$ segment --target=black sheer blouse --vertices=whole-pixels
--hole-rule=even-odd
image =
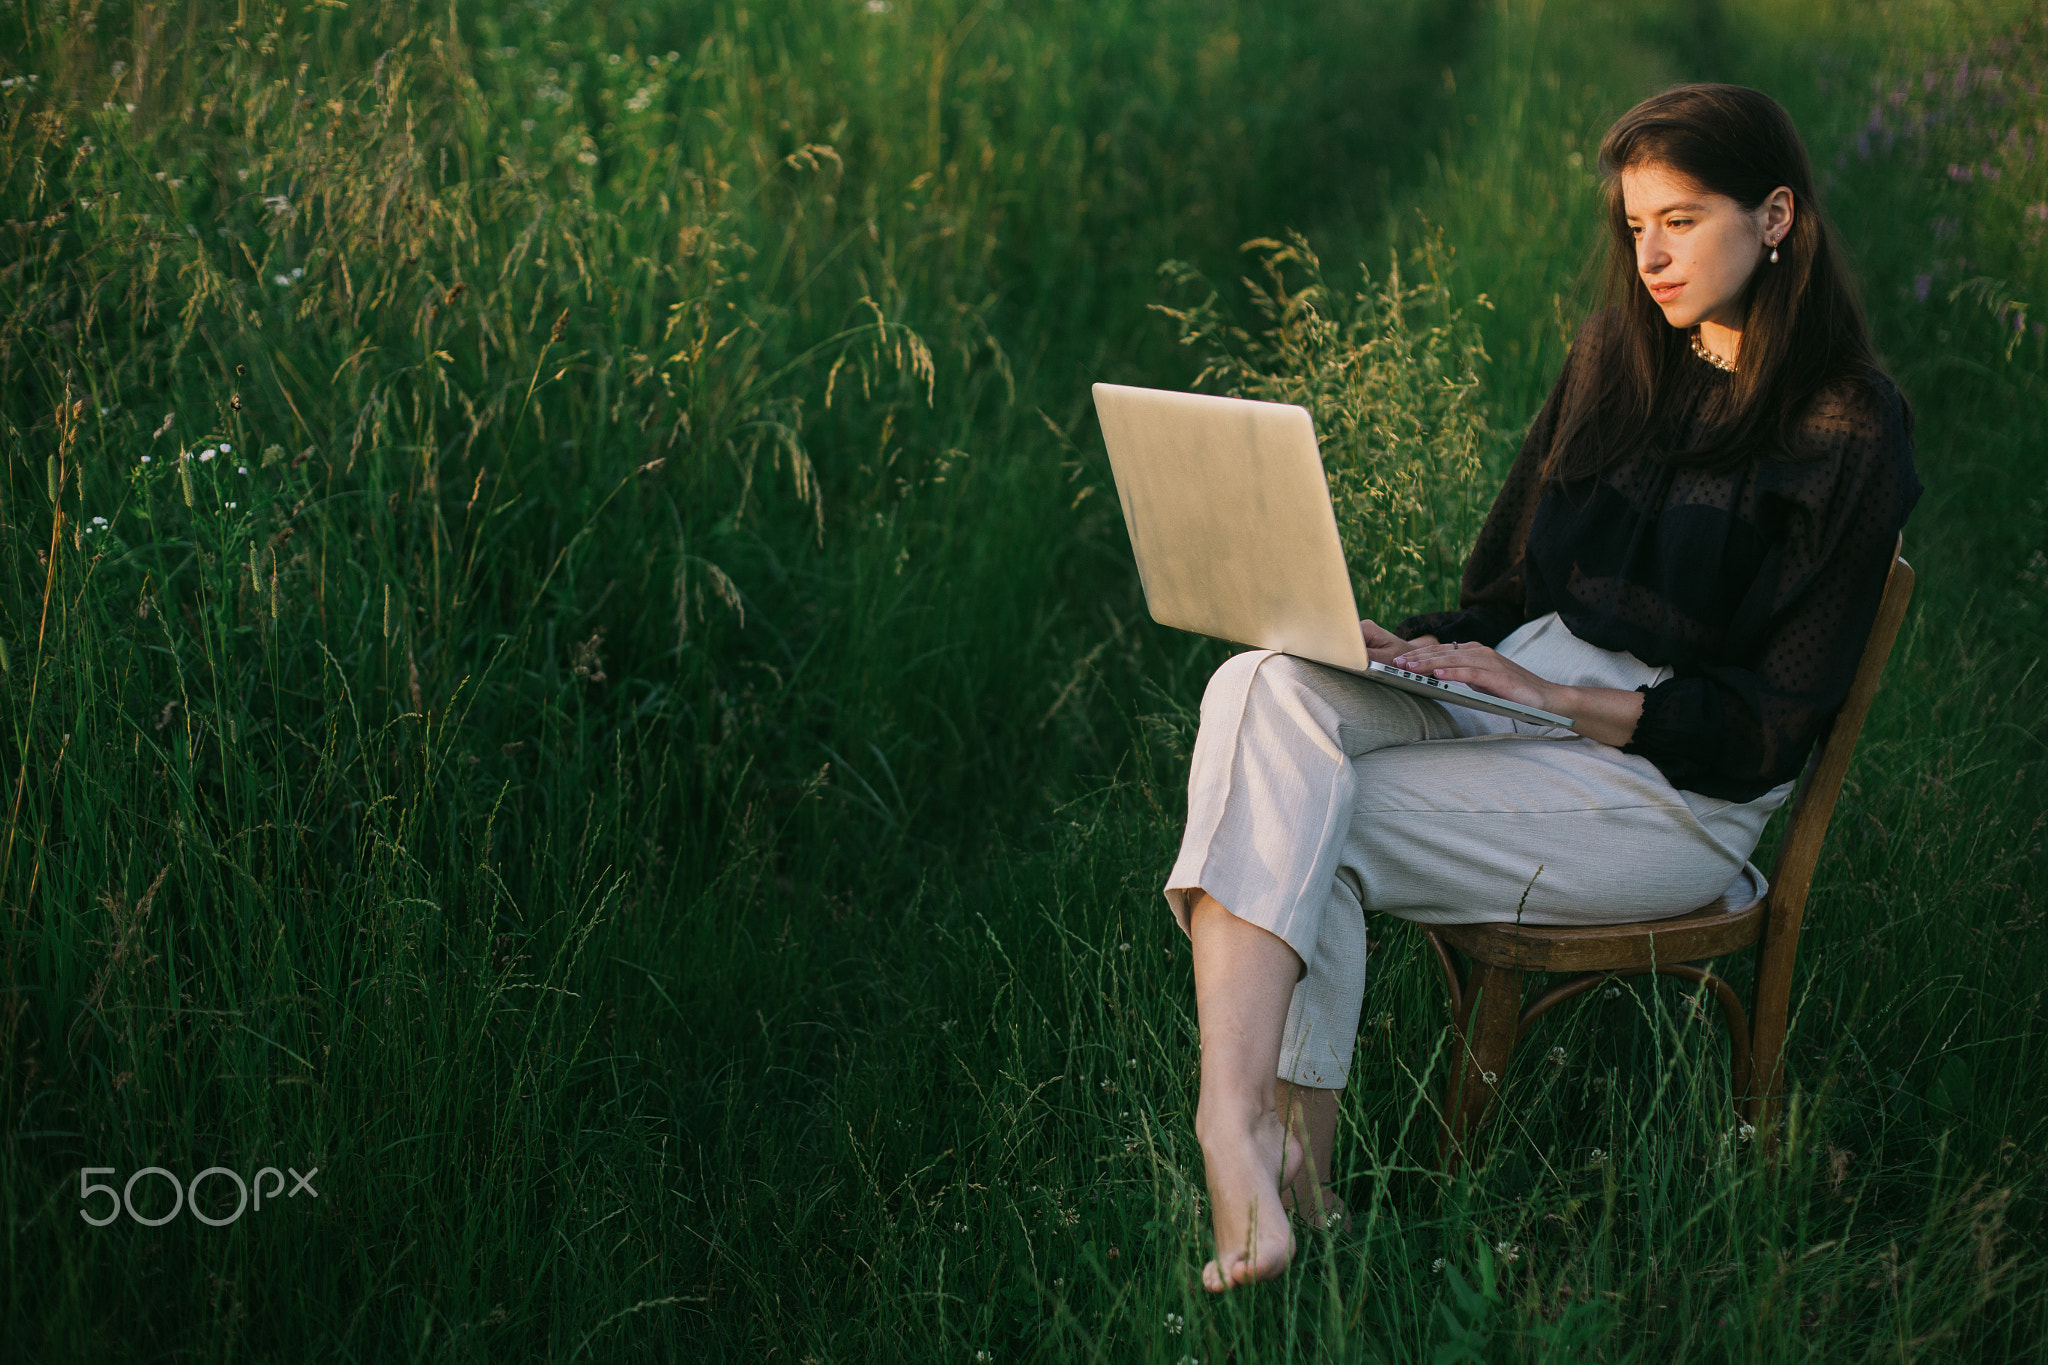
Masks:
[[[1658,453],[1685,444],[1656,442],[1593,477],[1545,485],[1543,474],[1570,369],[1589,350],[1582,335],[1510,470],[1463,572],[1460,610],[1412,617],[1395,627],[1397,635],[1496,645],[1519,625],[1555,611],[1576,637],[1675,670],[1675,676],[1644,691],[1644,711],[1626,751],[1647,757],[1678,789],[1745,802],[1798,775],[1813,745],[1846,695],[1877,609],[1895,538],[1921,491],[1912,461],[1911,416],[1896,388],[1879,372],[1821,393],[1797,428],[1799,459],[1768,456],[1719,472],[1677,465]],[[1703,361],[1688,367],[1671,409],[1676,432],[1688,433],[1728,385],[1727,375]]]

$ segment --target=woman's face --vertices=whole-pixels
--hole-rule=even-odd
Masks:
[[[1752,213],[1733,199],[1707,190],[1667,167],[1651,164],[1624,169],[1620,178],[1625,214],[1634,238],[1638,274],[1673,328],[1688,329],[1703,322],[1737,329],[1743,318],[1741,302],[1750,279],[1791,227],[1793,207],[1791,190],[1780,186]]]

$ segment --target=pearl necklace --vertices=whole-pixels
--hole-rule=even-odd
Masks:
[[[1734,364],[1723,360],[1704,345],[1700,336],[1699,330],[1696,326],[1690,333],[1691,349],[1695,355],[1723,372],[1734,373],[1736,368]]]

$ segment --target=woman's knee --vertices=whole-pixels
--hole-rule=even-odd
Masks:
[[[1220,704],[1234,707],[1241,702],[1260,702],[1284,699],[1317,692],[1318,666],[1292,656],[1268,650],[1250,650],[1230,657],[1212,676],[1204,693],[1204,709]]]

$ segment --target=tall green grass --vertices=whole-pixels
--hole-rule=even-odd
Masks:
[[[6,17],[0,112],[0,632],[6,790],[0,1188],[6,1207],[6,1339],[32,1358],[1418,1359],[2034,1358],[2043,1337],[2040,1054],[2041,591],[2039,239],[2042,32],[1996,10],[1560,7],[787,4],[754,7],[38,7]],[[1452,1184],[1429,1174],[1446,1044],[1441,993],[1407,929],[1383,930],[1337,1160],[1358,1234],[1314,1239],[1283,1283],[1206,1300],[1187,967],[1159,905],[1202,677],[1225,651],[1146,623],[1085,401],[1088,380],[1192,383],[1203,359],[1150,304],[1195,313],[1157,266],[1229,280],[1247,239],[1304,231],[1303,258],[1407,264],[1431,222],[1457,250],[1427,302],[1446,330],[1404,337],[1333,265],[1327,306],[1267,335],[1253,295],[1224,286],[1195,329],[1237,356],[1229,383],[1310,397],[1373,458],[1438,459],[1454,485],[1395,545],[1418,556],[1378,587],[1417,606],[1446,592],[1447,546],[1559,359],[1592,217],[1591,144],[1610,117],[1665,80],[1704,75],[1765,83],[1801,118],[1866,281],[1879,341],[1917,407],[1928,500],[1907,534],[1924,585],[1822,862],[1803,959],[1794,1117],[1782,1167],[1758,1162],[1720,1103],[1722,1047],[1684,995],[1641,987],[1544,1026],[1510,1075],[1493,1161]],[[81,1222],[80,1170],[320,1167],[318,1199],[277,1198],[229,1226]]]

